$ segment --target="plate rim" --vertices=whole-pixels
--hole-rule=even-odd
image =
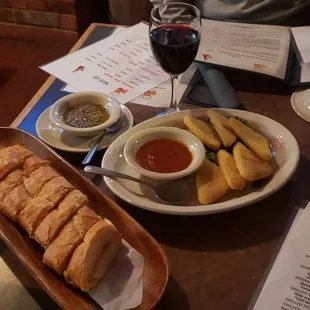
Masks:
[[[37,119],[35,127],[36,131],[36,133],[41,140],[48,145],[53,148],[62,151],[70,153],[78,153],[83,154],[87,153],[90,149],[86,150],[83,149],[83,150],[76,148],[71,147],[71,149],[63,148],[51,143],[45,139],[43,138],[38,129],[39,118],[40,119],[45,112],[46,114],[51,107],[52,106],[49,106],[41,113]],[[133,115],[131,111],[128,107],[123,104],[120,104],[121,106],[122,111],[126,110],[126,113],[127,111],[129,117],[127,118],[129,122],[129,127],[125,132],[129,130],[133,127],[134,123],[134,119]],[[110,145],[101,147],[98,148],[99,151],[107,149],[111,144]]]
[[[297,106],[296,98],[297,94],[298,91],[295,91],[291,96],[290,100],[291,106],[295,113],[302,119],[306,122],[310,124],[310,119],[308,119],[305,117],[304,116],[300,111]]]
[[[223,206],[223,203],[217,203],[208,205],[186,206],[178,206],[166,205],[155,202],[151,202],[151,204],[156,206],[159,208],[151,207],[145,202],[148,200],[140,200],[139,196],[133,193],[131,193],[130,197],[127,197],[121,192],[113,187],[113,182],[119,183],[107,177],[103,177],[105,183],[112,193],[133,206],[146,210],[158,213],[182,216],[195,216],[213,214],[226,212],[244,207],[258,202],[270,196],[282,188],[291,178],[294,174],[298,166],[300,158],[300,151],[298,143],[293,134],[282,124],[264,115],[248,111],[232,109],[218,108],[218,110],[234,114],[236,112],[242,114],[251,114],[252,116],[259,115],[259,117],[267,119],[272,122],[276,123],[290,137],[292,149],[296,150],[294,160],[290,164],[290,170],[285,179],[277,184],[275,187],[269,190],[263,195],[258,192],[253,192],[254,196],[256,194],[252,199],[243,201],[242,200],[246,195],[240,198],[242,202],[228,207]],[[121,134],[109,147],[103,157],[101,163],[101,167],[104,167],[105,158],[109,156],[109,149],[111,150],[122,136]],[[193,111],[201,114],[208,110],[208,108],[198,108],[200,109],[185,110],[178,112],[171,113],[170,115],[178,113],[184,114]],[[152,123],[154,122],[154,117],[138,124],[129,130],[136,130],[141,127],[144,128],[145,124]],[[167,115],[157,117],[162,118],[167,117]],[[221,205],[221,207],[217,209],[217,205]],[[214,206],[212,210],[210,210],[210,206]]]

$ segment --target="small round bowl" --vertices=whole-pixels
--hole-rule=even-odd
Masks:
[[[178,179],[189,175],[195,172],[202,164],[206,155],[205,149],[201,141],[192,134],[185,130],[174,127],[154,127],[139,132],[131,137],[126,143],[124,147],[124,157],[127,163],[137,172],[146,177],[157,180],[169,180]],[[154,172],[143,168],[138,162],[136,156],[137,152],[140,148],[140,147],[149,142],[158,139],[171,139],[182,143],[187,146],[192,155],[192,161],[189,166],[185,169],[177,172],[167,173]]]
[[[73,94],[68,95],[61,98],[53,104],[50,110],[49,117],[51,122],[65,131],[74,135],[87,137],[88,136],[94,136],[102,132],[106,128],[112,125],[120,118],[121,112],[120,104],[118,101],[111,97],[99,92],[78,92]],[[109,119],[103,123],[96,126],[89,127],[85,128],[79,128],[71,126],[65,123],[63,116],[66,111],[71,107],[82,103],[91,103],[100,105],[104,107],[109,115]]]

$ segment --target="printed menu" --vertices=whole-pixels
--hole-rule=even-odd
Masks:
[[[142,95],[132,100],[132,103],[138,104],[155,107],[169,107],[170,105],[172,88],[170,79],[165,82],[150,90],[149,90]],[[191,80],[197,69],[197,64],[193,63],[184,73],[179,76],[177,85],[176,90],[176,96],[177,102],[180,102],[185,92],[189,86]]]
[[[216,21],[203,19],[202,24],[202,38],[198,54],[195,60],[257,72],[284,79],[285,77],[288,60],[290,43],[290,29],[287,27],[263,25]]]
[[[148,90],[138,97],[132,100],[131,102],[137,104],[154,107],[169,107],[171,98],[171,83],[170,79],[152,89]],[[191,80],[197,69],[197,64],[193,63],[189,69],[179,76],[177,85],[176,89],[176,93],[177,101],[180,102],[185,92],[189,85]],[[71,93],[78,91],[69,85],[67,85],[60,90]]]
[[[57,77],[73,87],[81,91],[98,91],[110,94],[117,98],[120,103],[126,103],[169,79],[169,75],[162,70],[157,64],[154,58],[149,44],[148,29],[148,25],[144,23],[139,24],[121,31],[107,38],[41,67],[41,69]]]
[[[304,210],[300,209],[292,226],[286,238],[272,268],[261,292],[254,306],[253,310],[264,310],[268,309],[277,310],[305,310],[310,309],[310,246],[309,242],[310,228],[309,224],[310,220],[310,202]]]

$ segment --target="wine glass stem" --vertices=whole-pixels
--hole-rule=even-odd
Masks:
[[[169,110],[174,111],[178,111],[178,105],[176,93],[176,89],[178,80],[178,76],[176,75],[172,75],[170,76],[171,82],[171,101]]]

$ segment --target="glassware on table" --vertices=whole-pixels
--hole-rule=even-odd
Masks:
[[[149,32],[150,38],[150,43],[154,57],[163,70],[170,75],[172,88],[170,108],[158,108],[156,115],[179,111],[176,95],[176,88],[178,76],[187,70],[195,59],[200,44],[201,34],[201,14],[199,9],[192,5],[183,3],[171,2],[153,8],[151,12]]]

